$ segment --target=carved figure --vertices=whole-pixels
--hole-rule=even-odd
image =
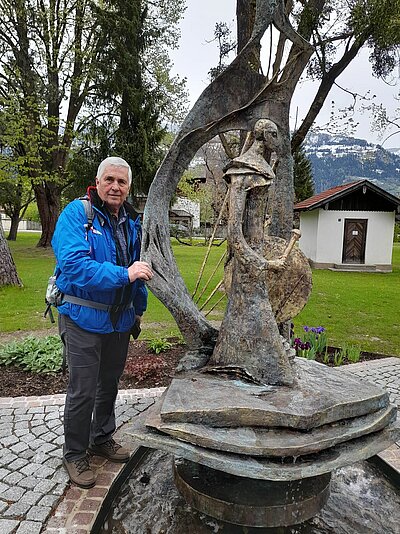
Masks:
[[[278,149],[278,128],[271,120],[261,119],[254,126],[254,142],[246,152],[230,162],[226,169],[225,176],[230,188],[229,199],[228,243],[232,258],[232,279],[227,309],[213,353],[207,367],[208,372],[240,374],[257,383],[289,385],[294,384],[294,373],[289,360],[290,349],[282,340],[269,299],[265,275],[267,270],[284,270],[289,252],[295,243],[293,239],[283,255],[277,258],[266,259],[264,252],[265,244],[264,224],[266,216],[269,189],[275,176],[273,169],[263,156],[269,157]]]

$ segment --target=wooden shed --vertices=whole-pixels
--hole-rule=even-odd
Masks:
[[[400,199],[392,195],[368,180],[360,180],[332,188],[296,204],[294,210],[300,213],[300,229],[302,234],[299,244],[300,248],[309,259],[313,268],[332,268],[342,270],[356,270],[390,272],[392,268],[392,253],[394,226],[396,214],[400,213]]]

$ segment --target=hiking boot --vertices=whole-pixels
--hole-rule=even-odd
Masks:
[[[93,472],[89,464],[89,459],[87,455],[79,459],[69,462],[63,459],[63,464],[69,476],[71,482],[80,487],[86,489],[93,487],[95,484],[95,477]]]
[[[128,450],[117,443],[112,438],[107,441],[99,445],[94,444],[89,447],[88,451],[90,454],[103,457],[113,462],[120,463],[124,463],[128,461],[130,457],[130,454]]]

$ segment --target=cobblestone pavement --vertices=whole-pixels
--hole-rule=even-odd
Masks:
[[[92,462],[97,478],[95,488],[84,490],[70,485],[62,464],[62,446],[63,438],[62,417],[65,395],[20,398],[0,398],[0,534],[85,534],[89,532],[108,490],[123,466],[95,457]],[[343,372],[349,372],[387,388],[393,403],[400,407],[400,358],[387,358],[343,367]],[[164,387],[148,390],[121,390],[116,403],[117,419],[120,425],[118,438],[124,442],[123,428],[125,424],[147,409],[162,392]],[[400,442],[379,455],[400,473]]]

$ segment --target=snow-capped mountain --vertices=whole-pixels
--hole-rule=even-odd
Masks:
[[[391,193],[400,197],[400,149],[385,150],[382,146],[369,143],[365,140],[342,136],[335,136],[323,133],[313,133],[308,135],[304,144],[305,151],[312,165],[316,193],[347,182],[362,179],[367,179]]]

